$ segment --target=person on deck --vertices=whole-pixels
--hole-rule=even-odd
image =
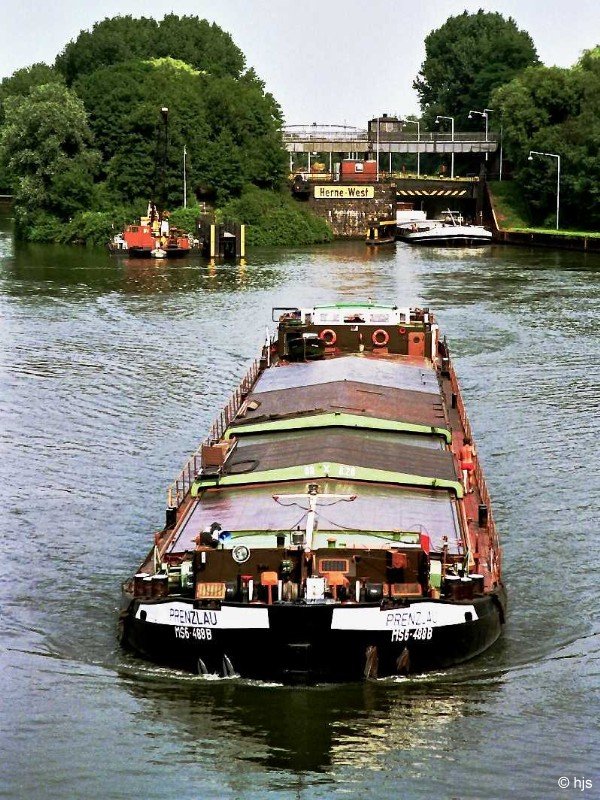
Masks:
[[[475,450],[471,440],[469,437],[465,437],[459,452],[459,457],[463,479],[463,484],[465,493],[469,493],[473,491],[472,482],[472,474],[474,470],[474,464]]]

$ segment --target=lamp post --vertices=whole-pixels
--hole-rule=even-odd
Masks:
[[[186,160],[187,152],[186,145],[184,145],[183,150],[183,204],[184,208],[187,208],[187,185],[186,164]]]
[[[165,106],[160,109],[164,124],[164,141],[162,171],[161,199],[163,208],[166,202],[166,178],[168,155],[168,126],[169,108]]]
[[[478,115],[484,118],[485,122],[485,141],[488,142],[488,124],[489,112],[494,110],[490,108],[484,108],[484,111],[470,110],[467,118],[472,119],[473,115]]]
[[[376,181],[379,182],[380,173],[379,172],[379,159],[380,137],[380,118],[378,114],[377,121],[377,125],[376,148]]]
[[[559,154],[546,153],[544,152],[530,150],[529,153],[528,160],[533,162],[533,155],[549,157],[557,159],[557,177],[556,200],[556,230],[560,229],[559,228],[560,198],[560,188],[561,158]]]
[[[420,142],[420,120],[401,120],[402,125],[411,124],[416,124],[417,128],[417,142]],[[417,176],[420,177],[420,150],[418,144],[417,159]]]
[[[489,108],[484,108],[484,111],[470,110],[467,118],[472,119],[473,115],[478,115],[484,118],[485,124],[485,138],[486,144],[488,141],[488,126],[489,112],[494,110]],[[485,160],[488,161],[488,153],[486,150],[485,155]]]
[[[454,128],[455,122],[454,117],[441,115],[437,115],[435,121],[436,124],[439,124],[439,120],[444,119],[451,121],[451,132],[452,146],[454,143]],[[454,150],[452,150],[451,157],[451,178],[454,178]]]

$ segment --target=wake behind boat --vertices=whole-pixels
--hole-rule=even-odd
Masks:
[[[410,244],[465,247],[488,244],[492,242],[493,233],[482,226],[465,224],[461,215],[457,212],[447,210],[441,220],[428,220],[424,222],[414,222],[410,225],[399,228],[398,236],[401,240]]]
[[[194,671],[289,682],[353,680],[450,667],[480,654],[499,637],[506,612],[500,550],[486,486],[470,437],[471,433],[447,345],[428,310],[365,304],[276,309],[277,329],[217,420],[208,436],[169,490],[166,524],[137,573],[123,585],[122,642],[153,661]]]

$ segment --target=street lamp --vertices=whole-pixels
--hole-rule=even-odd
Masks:
[[[408,124],[416,124],[417,128],[417,140],[419,144],[420,140],[420,120],[400,120],[401,124],[405,125]],[[417,158],[417,176],[420,177],[420,150],[418,144]]]
[[[184,208],[187,208],[187,182],[186,165],[187,149],[184,143],[183,152],[183,204]]]
[[[528,158],[529,161],[533,161],[533,155],[544,156],[558,159],[557,160],[557,177],[556,200],[556,230],[560,229],[559,228],[560,196],[560,190],[561,156],[558,154],[547,153],[543,152],[530,150]]]
[[[486,144],[488,141],[488,124],[489,112],[494,110],[489,108],[484,108],[484,111],[470,110],[467,118],[472,119],[474,115],[478,115],[484,118],[485,122],[485,138]],[[488,153],[486,150],[485,155],[485,160],[488,161]]]
[[[484,108],[484,111],[470,110],[467,118],[472,119],[473,115],[478,115],[484,118],[485,122],[485,141],[488,142],[488,124],[489,112],[494,110],[490,108]]]
[[[451,134],[452,144],[454,147],[454,117],[441,115],[437,115],[435,121],[436,124],[439,124],[439,120],[444,119],[451,121]],[[452,148],[451,159],[451,178],[454,178],[454,151]]]
[[[379,170],[379,160],[380,138],[380,117],[378,114],[377,121],[377,126],[376,149],[376,182],[379,182],[380,175]]]

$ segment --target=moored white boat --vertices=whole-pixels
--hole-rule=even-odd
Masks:
[[[456,246],[460,247],[471,246],[477,246],[491,243],[493,237],[492,232],[480,225],[465,224],[462,217],[458,212],[446,211],[442,220],[428,220],[424,222],[413,223],[409,226],[399,229],[398,235],[401,240],[407,243],[414,244],[440,246]]]

